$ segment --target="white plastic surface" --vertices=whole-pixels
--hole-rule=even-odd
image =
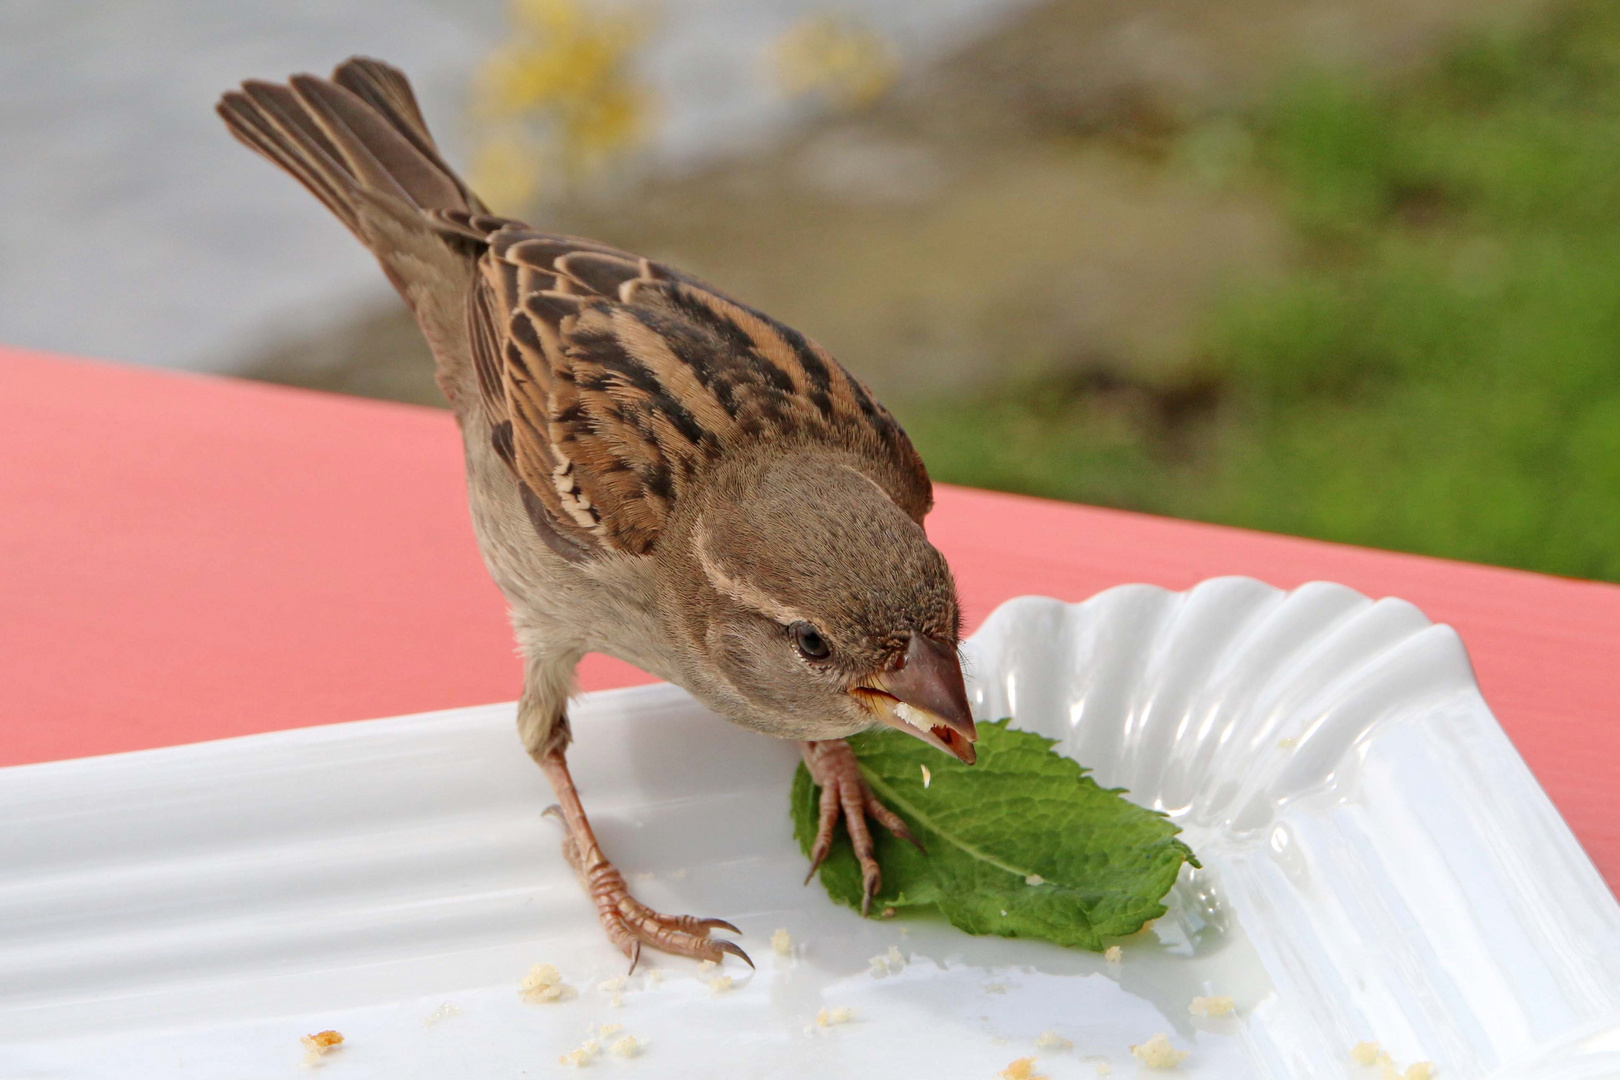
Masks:
[[[734,988],[716,993],[694,963],[657,956],[631,979],[618,1008],[598,984],[624,971],[560,853],[545,780],[517,745],[510,704],[310,729],[177,748],[0,770],[0,1077],[305,1077],[299,1036],[335,1027],[347,1040],[314,1071],[332,1079],[566,1076],[558,1060],[600,1023],[616,1023],[646,1045],[637,1059],[603,1056],[587,1068],[622,1077],[988,1077],[1029,1054],[1050,1078],[1138,1074],[1127,1047],[1162,1031],[1191,1055],[1177,1072],[1188,1077],[1376,1077],[1349,1062],[1354,1042],[1378,1039],[1399,1064],[1432,1059],[1440,1079],[1620,1077],[1620,908],[1481,701],[1460,641],[1407,604],[1318,583],[1289,593],[1228,577],[1180,594],[1128,585],[1074,606],[1032,597],[1004,604],[966,646],[976,712],[1056,737],[1100,779],[1176,816],[1206,869],[1182,874],[1165,919],[1124,945],[1123,962],[1029,941],[970,937],[934,920],[865,921],[806,886],[786,809],[795,748],[729,727],[668,686],[590,694],[575,706],[574,771],[605,847],[652,906],[736,921],[759,972],[727,962]],[[580,995],[564,1004],[523,1004],[516,987],[535,962],[554,962]],[[1204,993],[1234,996],[1236,1018],[1195,1019],[1187,1004]],[[868,961],[895,945],[909,962],[878,978]],[[855,1022],[818,1029],[818,1009],[851,1006]],[[794,955],[775,956],[768,938],[780,926],[794,935]],[[1072,1052],[1036,1048],[1046,1030],[1073,1041]]]

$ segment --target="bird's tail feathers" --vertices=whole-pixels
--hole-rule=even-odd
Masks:
[[[329,80],[309,75],[293,75],[285,85],[252,80],[223,95],[216,109],[234,136],[284,169],[307,188],[360,239],[375,251],[377,238],[368,234],[363,211],[369,206],[389,211],[395,216],[415,214],[424,226],[435,212],[488,213],[484,206],[440,156],[406,77],[394,67],[373,59],[355,56],[337,67]]]

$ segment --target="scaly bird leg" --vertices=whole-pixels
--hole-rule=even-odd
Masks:
[[[562,850],[597,906],[599,919],[610,940],[629,958],[633,973],[643,944],[674,954],[720,963],[726,953],[735,956],[754,967],[747,954],[733,942],[709,937],[711,929],[741,932],[726,920],[665,915],[651,910],[631,895],[622,875],[604,855],[593,833],[566,764],[564,752],[561,748],[533,755],[550,782],[559,801],[557,807],[568,832]]]
[[[902,819],[877,799],[861,776],[855,754],[844,739],[801,742],[801,754],[811,777],[820,788],[818,832],[811,851],[811,868],[805,880],[807,884],[829,852],[838,820],[842,816],[863,875],[862,915],[868,914],[872,899],[881,884],[881,872],[874,855],[873,840],[866,821],[867,816],[874,818],[896,836],[912,843],[926,853],[921,843],[915,839]]]

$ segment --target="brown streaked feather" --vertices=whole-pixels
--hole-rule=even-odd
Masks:
[[[803,440],[831,442],[872,460],[871,479],[919,522],[932,502],[926,471],[902,431],[860,383],[812,341],[756,311],[666,267],[595,242],[534,232],[508,221],[485,237],[484,275],[506,311],[494,313],[507,338],[503,354],[517,370],[502,384],[510,396],[511,446],[521,479],[567,534],[585,533],[597,548],[643,555],[652,550],[677,499],[725,452],[750,442]]]
[[[448,182],[431,183],[408,141],[398,134],[384,119],[349,92],[325,80],[306,75],[294,75],[287,82],[302,108],[300,116],[314,121],[329,144],[335,147],[346,169],[364,190],[389,195],[417,206],[454,204],[460,196]]]
[[[583,286],[594,295],[619,299],[621,287],[635,279],[640,275],[640,260],[596,252],[572,252],[555,260],[554,265],[558,273]]]
[[[468,337],[482,405],[492,431],[506,424],[510,433],[509,416],[504,383],[502,350],[505,336],[500,332],[499,299],[494,288],[485,276],[480,275],[475,281],[467,308]]]
[[[353,232],[358,233],[358,221],[353,203],[354,180],[338,161],[339,155],[314,125],[297,122],[302,110],[286,107],[292,96],[286,88],[252,81],[243,84],[243,90],[225,93],[216,109],[234,136],[285,169],[334,213]]]
[[[353,94],[384,117],[395,131],[409,141],[417,153],[433,166],[433,171],[455,187],[461,205],[474,213],[487,215],[487,208],[443,160],[429,131],[409,82],[403,74],[386,63],[366,57],[352,57],[334,69],[332,82]],[[455,202],[419,202],[424,207],[456,206]]]

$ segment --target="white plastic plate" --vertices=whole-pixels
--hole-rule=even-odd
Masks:
[[[1286,594],[1256,581],[1226,577],[1181,594],[1127,585],[1075,606],[1031,597],[1003,605],[966,646],[976,711],[1062,739],[1061,749],[1180,822],[1206,869],[1182,874],[1164,920],[1124,944],[1122,962],[1035,942],[970,937],[934,920],[865,921],[808,886],[786,812],[795,747],[730,728],[669,686],[588,695],[576,705],[574,768],[602,841],[646,902],[667,911],[723,916],[739,924],[759,972],[728,962],[729,992],[691,962],[655,956],[629,983],[618,1008],[598,985],[625,970],[561,855],[546,782],[517,745],[510,704],[325,727],[154,751],[0,770],[0,1077],[306,1077],[300,1035],[337,1028],[347,1041],[316,1068],[323,1077],[435,1078],[566,1075],[557,1059],[607,1022],[644,1042],[639,1058],[601,1057],[586,1067],[619,1077],[992,1077],[1014,1059],[1033,1054],[1046,1077],[1137,1076],[1128,1047],[1162,1031],[1190,1055],[1177,1072],[1190,1077],[1375,1077],[1348,1056],[1356,1041],[1377,1039],[1399,1065],[1431,1059],[1441,1079],[1620,1076],[1620,908],[1482,702],[1458,637],[1408,605],[1318,583]],[[517,985],[535,962],[554,962],[580,995],[562,1004],[523,1004]],[[1210,993],[1235,997],[1237,1016],[1210,1021],[1188,1015],[1191,998]],[[908,963],[879,978],[868,961],[893,945]],[[854,1023],[818,1028],[818,1009],[852,1007]],[[768,938],[780,926],[793,934],[793,955],[774,955]],[[1034,1046],[1047,1030],[1074,1042],[1069,1052]]]

